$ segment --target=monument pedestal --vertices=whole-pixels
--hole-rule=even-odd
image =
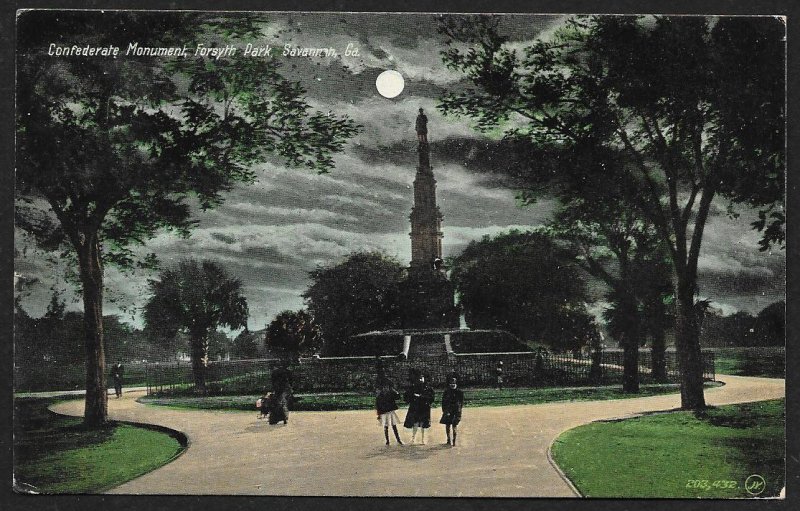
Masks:
[[[454,289],[453,285],[442,272],[434,270],[428,271],[411,271],[408,278],[401,285],[401,320],[403,329],[431,329],[458,328],[460,321],[460,315],[454,301]]]

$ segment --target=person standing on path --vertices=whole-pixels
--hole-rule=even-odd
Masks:
[[[393,382],[389,379],[384,379],[381,387],[378,391],[376,397],[376,408],[378,419],[383,427],[386,445],[390,445],[388,431],[389,425],[393,429],[394,435],[398,444],[403,445],[398,432],[397,426],[400,422],[396,412],[399,407],[396,402],[400,397],[399,392],[393,388]]]
[[[443,414],[440,423],[445,425],[447,440],[447,445],[456,446],[457,427],[461,420],[462,410],[464,403],[464,394],[462,390],[457,388],[457,377],[451,377],[448,382],[448,387],[445,391],[442,397],[442,408]],[[452,442],[451,439],[451,426],[452,428]]]
[[[416,433],[419,428],[422,428],[421,443],[425,445],[425,429],[430,428],[430,418],[431,406],[435,398],[434,390],[425,382],[425,375],[419,374],[417,380],[406,392],[404,397],[409,406],[404,423],[404,427],[412,429],[411,445],[415,442]]]
[[[123,377],[123,368],[122,364],[118,361],[112,368],[111,374],[114,384],[116,398],[121,398],[122,393]]]
[[[497,389],[502,390],[504,383],[504,374],[503,361],[499,361],[497,366],[495,370],[496,378],[496,383]]]

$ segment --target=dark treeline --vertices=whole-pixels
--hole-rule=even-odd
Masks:
[[[17,306],[15,312],[15,365],[21,369],[55,365],[60,366],[76,366],[85,364],[85,351],[82,343],[84,334],[83,311],[67,311],[64,304],[55,293],[45,314],[38,318],[32,317],[22,308]],[[166,338],[158,333],[138,328],[122,321],[117,315],[105,315],[103,320],[108,360],[125,364],[145,362],[165,362],[178,360],[186,356],[189,350],[188,337],[184,335],[177,335],[173,338]],[[228,357],[237,358],[247,347],[230,340],[223,332],[215,332],[210,339],[210,358],[215,360]]]
[[[746,312],[740,311],[731,315],[723,316],[711,313],[706,314],[703,320],[700,337],[702,345],[706,347],[768,346],[785,346],[785,301],[778,301],[766,307],[754,316]]]

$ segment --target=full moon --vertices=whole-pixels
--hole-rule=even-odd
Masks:
[[[399,95],[404,90],[404,78],[399,72],[392,70],[386,70],[379,75],[376,80],[376,87],[379,93],[384,97],[389,98],[393,98]]]

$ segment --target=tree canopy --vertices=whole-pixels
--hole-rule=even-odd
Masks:
[[[310,356],[319,353],[322,339],[320,327],[316,323],[311,315],[306,310],[292,311],[288,310],[279,313],[266,329],[266,344],[272,351],[288,357]]]
[[[404,267],[397,260],[377,252],[353,253],[340,263],[317,268],[309,274],[313,283],[303,295],[309,312],[321,330],[326,354],[339,354],[342,342],[352,335],[366,332],[400,327],[400,285],[405,273]]]
[[[560,349],[570,349],[583,343],[577,340],[584,336],[583,327],[588,319],[585,309],[587,297],[583,280],[574,262],[574,255],[559,247],[544,233],[512,231],[469,243],[463,252],[451,261],[451,279],[455,286],[467,325],[471,328],[508,330],[524,340],[545,343]]]
[[[489,16],[465,17],[444,17],[440,28],[452,44],[444,54],[446,65],[463,73],[473,86],[444,96],[440,106],[443,113],[473,117],[479,130],[501,129],[507,139],[528,145],[533,160],[544,164],[523,177],[529,184],[560,187],[562,194],[581,199],[594,194],[596,179],[606,179],[634,192],[623,195],[624,207],[633,209],[655,228],[658,240],[670,264],[676,302],[676,339],[682,376],[682,403],[685,408],[703,408],[702,370],[694,299],[697,291],[697,265],[705,227],[713,200],[717,195],[759,209],[759,218],[751,224],[762,232],[761,249],[784,240],[784,82],[785,26],[775,17],[665,17],[607,16],[573,17],[550,38],[536,41],[519,51],[506,44],[510,38],[498,32],[497,20]]]
[[[102,318],[104,265],[113,264],[125,269],[155,266],[155,255],[138,256],[135,249],[163,229],[187,236],[194,223],[192,204],[203,210],[217,205],[236,183],[253,181],[255,163],[276,161],[325,173],[333,167],[332,157],[359,128],[348,119],[310,109],[301,86],[282,77],[278,62],[272,59],[215,58],[190,54],[183,58],[124,55],[113,57],[48,54],[50,44],[83,47],[119,46],[124,52],[130,42],[156,47],[181,47],[199,42],[224,44],[261,34],[267,22],[261,14],[246,13],[148,12],[104,11],[39,11],[25,11],[18,17],[16,225],[30,234],[43,249],[61,249],[62,257],[75,261],[83,293],[87,366],[86,423],[95,425],[105,421],[107,406]]]

